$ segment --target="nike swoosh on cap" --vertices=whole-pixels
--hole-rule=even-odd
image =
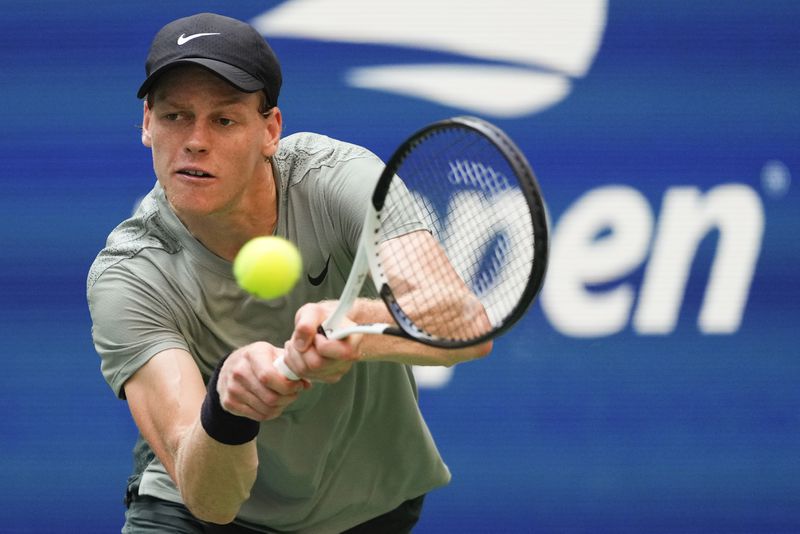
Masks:
[[[220,35],[220,33],[200,33],[194,34],[187,36],[184,35],[186,34],[182,34],[178,37],[177,44],[180,46],[196,38],[204,36],[216,35]]]
[[[324,280],[327,274],[331,257],[332,256],[328,255],[325,265],[321,273],[317,276],[313,277],[309,274],[307,274],[308,281],[315,286],[319,286]]]

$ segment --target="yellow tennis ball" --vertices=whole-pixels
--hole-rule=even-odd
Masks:
[[[296,246],[286,239],[275,236],[255,237],[249,241],[240,249],[233,263],[233,270],[235,278],[240,287],[252,294],[263,299],[274,299],[289,293],[297,282],[301,274],[302,262],[300,254]]]

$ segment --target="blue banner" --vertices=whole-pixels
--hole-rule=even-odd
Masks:
[[[452,368],[418,370],[422,409],[454,478],[451,485],[430,495],[417,532],[800,532],[800,276],[800,191],[795,177],[800,169],[800,4],[796,2],[572,0],[494,0],[490,2],[336,0],[143,3],[9,0],[3,4],[0,88],[4,103],[0,147],[3,227],[0,284],[4,371],[0,380],[0,403],[5,415],[0,444],[0,532],[116,532],[124,521],[122,498],[136,432],[125,403],[116,399],[101,377],[85,300],[85,273],[106,236],[155,182],[149,151],[140,144],[141,103],[134,95],[144,76],[144,56],[155,32],[173,18],[211,10],[248,21],[266,35],[282,61],[285,78],[281,101],[286,133],[313,131],[363,145],[385,159],[407,135],[429,122],[455,115],[477,115],[502,127],[528,155],[546,198],[552,233],[552,259],[541,297],[517,327],[498,341],[490,358]]]

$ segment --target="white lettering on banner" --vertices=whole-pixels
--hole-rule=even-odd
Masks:
[[[740,326],[761,246],[764,224],[763,208],[759,196],[750,188],[744,185],[726,184],[713,189],[704,196],[696,187],[678,187],[668,190],[664,198],[651,256],[646,269],[634,322],[635,331],[645,334],[667,334],[674,330],[694,257],[700,241],[712,230],[719,229],[719,238],[698,321],[700,331],[709,334],[729,334],[737,331]]]
[[[643,335],[667,335],[675,330],[687,284],[700,242],[713,231],[719,231],[719,236],[698,319],[698,329],[705,334],[733,334],[740,327],[761,247],[765,218],[761,199],[752,188],[742,184],[722,184],[703,194],[696,186],[672,187],[665,192],[657,222],[647,198],[630,186],[611,185],[589,190],[565,211],[553,230],[548,273],[540,298],[542,309],[554,328],[565,335],[582,338],[607,336],[623,331],[631,321],[634,332]],[[445,228],[435,228],[450,240],[456,240],[458,232],[475,231],[475,226],[457,223],[461,202],[476,202],[475,197],[455,197],[449,207]],[[445,386],[452,377],[453,368],[417,367],[414,371],[420,387],[437,388]],[[613,285],[644,264],[645,269],[637,304],[637,288],[630,282]],[[493,202],[483,205],[485,213],[498,213],[496,207],[509,205]],[[493,234],[478,241],[488,244],[493,242]],[[480,229],[488,233],[489,223]],[[511,252],[525,247],[510,247]],[[502,224],[514,224],[511,218]]]
[[[553,235],[547,279],[541,295],[542,306],[554,327],[562,333],[577,337],[605,336],[622,330],[629,320],[630,309],[635,299],[635,289],[628,283],[603,291],[591,291],[586,288],[591,285],[607,283],[626,275],[642,263],[647,254],[648,241],[652,232],[653,218],[647,201],[642,194],[633,188],[620,186],[607,186],[589,191],[564,213]]]
[[[544,312],[555,328],[565,334],[577,337],[592,337],[610,335],[621,331],[627,326],[636,295],[633,287],[629,283],[605,290],[589,290],[592,284],[609,284],[629,274],[645,260],[652,240],[652,252],[647,263],[633,323],[634,330],[640,334],[668,334],[675,328],[692,265],[700,241],[713,230],[719,230],[719,239],[698,322],[700,332],[712,334],[734,333],[740,325],[761,245],[764,223],[763,207],[757,194],[748,185],[726,184],[714,188],[704,195],[695,187],[672,187],[665,194],[659,219],[654,235],[651,211],[645,197],[631,187],[609,186],[589,191],[566,211],[554,232],[551,261],[541,301]],[[609,235],[597,237],[603,230],[610,230]]]

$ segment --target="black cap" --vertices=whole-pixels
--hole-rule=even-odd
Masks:
[[[276,106],[282,81],[280,64],[274,53],[263,37],[250,25],[235,19],[211,13],[203,13],[173,21],[162,28],[154,38],[145,64],[147,78],[139,89],[137,95],[140,99],[146,95],[157,78],[170,68],[183,64],[196,64],[218,75],[243,92],[265,91],[270,106]]]

